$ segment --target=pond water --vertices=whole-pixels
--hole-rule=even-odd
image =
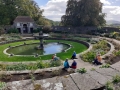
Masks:
[[[69,48],[69,45],[58,43],[60,44],[56,43],[49,43],[44,45],[44,49],[42,50],[37,50],[35,47],[39,46],[39,44],[32,44],[20,46],[14,47],[7,50],[7,53],[11,54],[12,53],[15,55],[36,55],[34,54],[44,55],[53,54],[63,52],[61,51],[65,50]]]

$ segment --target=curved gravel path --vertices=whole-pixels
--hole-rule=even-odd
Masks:
[[[74,60],[77,62],[77,69],[84,68],[86,68],[88,71],[92,69],[93,68],[95,68],[96,69],[100,67],[101,65],[96,66],[98,65],[94,65],[88,62],[84,62],[82,59],[81,61],[80,54],[77,54],[77,59]],[[115,49],[114,50],[114,45],[112,43],[108,42],[111,47],[110,51],[104,55],[100,57],[105,58],[103,57],[108,56],[112,54],[112,53]],[[69,60],[69,64],[71,65],[73,60]],[[102,60],[102,63],[105,64],[104,60]],[[92,47],[90,48],[89,49],[89,50],[93,48]],[[120,43],[119,41],[116,42],[119,42]]]

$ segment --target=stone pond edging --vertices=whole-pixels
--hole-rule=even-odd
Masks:
[[[76,40],[67,39],[53,38],[45,38],[46,40],[63,40],[72,41],[76,42],[81,43],[87,46],[89,48],[87,50],[79,54],[85,53],[92,49],[92,45],[84,41]],[[26,62],[6,62],[0,61],[0,64],[17,64],[21,63],[26,64],[32,63],[36,63],[36,61]],[[25,39],[23,40],[16,40],[19,41],[26,41],[27,39]],[[5,52],[7,55],[6,51],[8,48],[4,50],[4,54]],[[17,41],[10,41],[12,42],[8,42],[8,43],[15,42]],[[30,38],[31,39],[28,39],[29,40],[34,40]],[[59,42],[60,41],[58,41],[58,42]],[[6,44],[6,43],[5,42],[5,44]],[[71,48],[71,45],[70,46]],[[69,49],[69,48],[68,47],[68,49]],[[9,55],[9,54],[8,53],[8,55]]]
[[[19,45],[13,46],[11,46],[7,48],[3,51],[3,53],[9,56],[12,54],[7,53],[7,49],[8,50],[11,48],[13,48],[25,45],[36,44],[40,44],[38,43],[34,43],[26,44],[28,43],[24,43]],[[63,44],[68,46],[70,47],[62,52],[64,52],[68,51],[72,46],[69,44],[64,43],[60,42],[59,44]],[[36,56],[34,55],[12,55],[15,56],[26,56],[24,57],[31,56]],[[37,55],[40,56],[45,56],[43,55]],[[56,54],[57,54],[57,53],[56,52]]]

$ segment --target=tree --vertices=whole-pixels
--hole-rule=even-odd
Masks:
[[[62,25],[67,26],[101,26],[105,24],[106,22],[104,18],[105,17],[105,13],[102,13],[102,6],[103,4],[99,1],[101,0],[78,0],[80,1],[76,0],[69,0],[67,4],[66,15],[63,15],[61,19],[61,21]]]
[[[42,11],[34,0],[0,0],[0,9],[1,7],[0,11],[1,15],[0,16],[0,25],[7,25],[12,24],[13,20],[18,16],[29,16],[35,20],[37,22],[41,22],[37,20],[41,19],[39,18],[43,18],[42,14],[43,10]]]
[[[4,26],[0,26],[0,35],[4,34],[5,32],[4,28],[2,27]]]

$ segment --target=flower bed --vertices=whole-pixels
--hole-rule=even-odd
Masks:
[[[56,67],[62,65],[62,61],[60,60],[55,61],[51,60],[53,61],[47,62],[39,61],[33,64],[26,64],[28,65],[20,63],[18,64],[14,64],[10,65],[0,64],[0,71],[15,71],[28,70],[34,70],[39,69],[52,67]]]
[[[87,62],[92,62],[94,59],[96,55],[96,53],[101,53],[99,54],[103,55],[109,51],[110,49],[110,48],[105,40],[101,40],[101,41],[95,44],[93,44],[93,49],[90,51],[82,55],[81,56],[82,59]]]

